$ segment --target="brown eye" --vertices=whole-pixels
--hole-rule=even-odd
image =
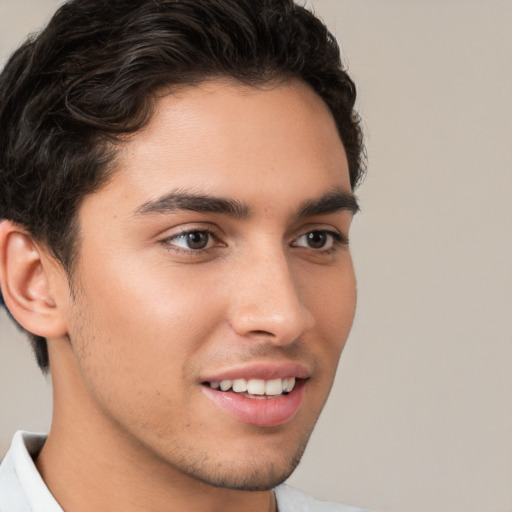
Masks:
[[[185,237],[188,248],[193,249],[204,249],[208,244],[210,236],[208,233],[201,231],[191,232],[186,234]]]
[[[313,250],[324,251],[331,249],[337,244],[343,244],[343,237],[338,233],[326,230],[315,230],[306,233],[295,240],[291,245],[295,247],[305,247]]]
[[[319,231],[315,231],[305,235],[307,243],[310,248],[316,249],[320,249],[324,247],[328,241],[328,234],[324,232]]]
[[[196,230],[194,231],[182,232],[167,239],[167,244],[174,246],[180,249],[193,250],[202,250],[211,247],[212,239],[212,235],[209,231],[201,230]]]

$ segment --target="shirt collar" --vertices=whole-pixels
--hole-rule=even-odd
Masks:
[[[27,507],[30,512],[64,512],[46,486],[35,465],[33,460],[40,451],[46,439],[46,435],[18,431],[14,436],[11,446],[0,468],[0,511],[7,512],[27,511]]]

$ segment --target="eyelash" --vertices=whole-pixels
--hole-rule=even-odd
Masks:
[[[312,251],[317,254],[330,254],[335,251],[340,247],[349,245],[347,237],[337,232],[330,230],[317,229],[305,232],[291,242],[291,247],[301,247]],[[208,244],[213,240],[218,240],[216,233],[208,229],[191,229],[185,230],[164,239],[163,242],[169,250],[179,254],[194,256],[198,256],[217,246],[215,245],[210,247],[194,249],[179,247],[171,242],[194,234],[208,235]],[[298,240],[313,233],[325,235],[331,238],[332,242],[331,246],[326,249],[322,248],[317,249],[300,245],[294,245]],[[224,245],[225,244],[218,244],[217,247]]]
[[[171,250],[178,254],[193,255],[199,255],[212,248],[216,246],[214,246],[201,249],[183,248],[176,245],[172,243],[172,241],[197,233],[205,234],[209,237],[208,242],[212,239],[219,239],[216,235],[212,230],[206,229],[191,229],[189,230],[184,230],[178,233],[164,239],[163,241],[166,246],[168,250]]]
[[[302,247],[313,251],[318,254],[329,254],[337,250],[339,247],[348,245],[348,239],[343,235],[335,231],[318,229],[316,230],[312,230],[305,233],[296,239],[292,242],[292,246],[297,247]],[[332,242],[331,246],[327,248],[322,248],[314,249],[316,248],[294,245],[298,240],[312,234],[320,234],[331,238]]]

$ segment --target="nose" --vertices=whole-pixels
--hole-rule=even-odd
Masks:
[[[231,327],[238,335],[247,338],[264,338],[277,345],[284,345],[291,344],[315,324],[314,316],[304,303],[300,295],[300,290],[284,254],[280,250],[280,254],[257,255],[253,258],[240,264],[232,293],[231,305],[228,316]]]

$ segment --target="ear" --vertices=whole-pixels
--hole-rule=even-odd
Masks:
[[[67,331],[64,317],[52,293],[57,275],[57,262],[52,263],[50,257],[32,238],[28,232],[10,221],[1,221],[0,226],[0,285],[5,303],[11,313],[20,325],[33,334],[47,338],[55,338],[65,336]]]

